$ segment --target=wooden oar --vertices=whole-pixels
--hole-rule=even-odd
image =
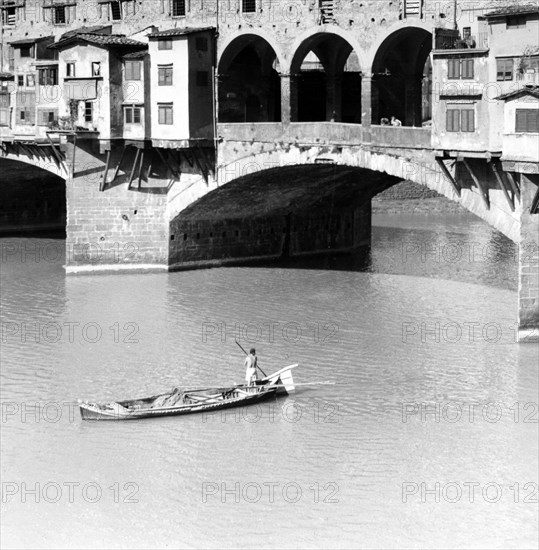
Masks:
[[[249,355],[248,354],[246,351],[236,339],[235,341],[236,343],[245,354],[245,355]],[[265,377],[267,378],[267,376],[266,374],[260,366],[259,365],[257,360],[257,366]]]

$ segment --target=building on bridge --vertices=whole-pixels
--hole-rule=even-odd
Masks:
[[[287,204],[287,190],[280,187],[272,202],[276,216],[258,221],[266,230],[273,254],[292,253],[300,240],[302,254],[327,242],[330,250],[368,239],[370,200],[377,192],[405,178],[434,189],[487,221],[515,242],[537,244],[537,163],[532,151],[535,140],[535,89],[524,86],[536,84],[537,51],[522,45],[536,45],[538,10],[528,4],[491,0],[440,2],[435,0],[361,1],[304,0],[293,4],[276,0],[206,0],[202,3],[179,0],[125,1],[2,0],[0,88],[0,132],[3,157],[54,173],[66,181],[67,246],[100,243],[100,260],[91,263],[84,254],[70,256],[68,271],[136,267],[168,268],[189,263],[186,256],[222,259],[238,253],[237,261],[264,256],[251,221],[215,221],[219,208],[204,210],[211,219],[200,224],[190,206],[249,174],[274,169],[297,191],[305,164],[326,166],[308,171],[327,183],[316,202],[317,218],[309,221],[293,208],[307,205],[306,198]],[[520,299],[521,328],[539,327],[538,255],[522,254]],[[354,173],[360,182],[371,181],[355,198],[329,196],[354,184]],[[118,261],[116,242],[137,242],[137,254]],[[334,178],[346,177],[348,184],[335,187],[326,179],[335,166]],[[334,204],[351,206],[342,219],[334,220]],[[403,127],[381,126],[381,118],[400,118]],[[188,212],[192,231],[182,230],[182,213]],[[298,167],[283,173],[284,164]],[[220,229],[203,230],[214,222]],[[201,256],[196,249],[208,247]]]

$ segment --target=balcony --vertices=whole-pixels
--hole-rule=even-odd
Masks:
[[[469,35],[465,38],[461,38],[460,32],[456,29],[435,28],[434,45],[434,50],[466,50],[473,49],[484,50],[489,48],[488,32],[480,32],[475,35]]]

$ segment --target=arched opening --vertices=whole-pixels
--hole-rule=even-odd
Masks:
[[[242,35],[233,41],[226,49],[221,57],[219,64],[219,101],[218,118],[219,122],[276,122],[281,120],[281,86],[279,72],[279,65],[276,53],[270,44],[262,38],[256,35]]]
[[[0,159],[0,170],[6,183],[0,186],[0,235],[52,233],[65,236],[66,216],[66,183],[64,179],[31,164],[9,159]]]
[[[414,27],[403,29],[394,33],[385,40],[380,47],[375,57],[372,70],[373,74],[372,93],[372,124],[380,124],[382,119],[390,119],[394,117],[401,121],[404,126],[421,126],[423,122],[430,119],[432,81],[429,57],[432,46],[432,35],[426,30]]]
[[[359,60],[351,45],[342,37],[329,33],[321,33],[310,37],[302,43],[295,53],[291,66],[291,73],[293,77],[291,84],[291,117],[293,121],[328,121],[361,123],[361,76]]]

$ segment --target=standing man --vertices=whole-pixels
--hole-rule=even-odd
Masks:
[[[257,361],[256,352],[255,348],[251,348],[245,360],[244,365],[246,369],[245,379],[247,386],[253,386],[256,384],[257,374]]]

